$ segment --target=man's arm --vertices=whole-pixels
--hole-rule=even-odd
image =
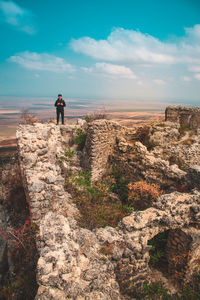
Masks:
[[[57,101],[58,101],[57,99],[54,106],[57,107]]]
[[[66,107],[66,104],[64,100],[63,101],[63,106]]]

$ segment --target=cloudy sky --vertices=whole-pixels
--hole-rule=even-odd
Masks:
[[[45,96],[49,97],[61,92],[67,97],[75,97],[99,99],[120,99],[172,101],[189,104],[193,103],[199,105],[200,95],[200,0],[194,0],[52,0],[44,1],[26,0],[12,1],[0,0],[0,96]]]

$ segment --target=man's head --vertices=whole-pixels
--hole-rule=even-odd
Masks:
[[[62,98],[62,94],[58,94],[58,99],[61,100]]]

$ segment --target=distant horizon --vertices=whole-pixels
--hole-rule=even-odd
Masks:
[[[161,107],[168,105],[173,105],[196,106],[200,106],[200,101],[194,99],[190,100],[180,99],[168,99],[170,98],[164,99],[146,99],[138,98],[134,99],[126,98],[106,97],[102,98],[100,97],[96,98],[92,97],[71,97],[63,94],[63,99],[71,103],[79,101],[85,103],[89,102],[90,103],[96,104],[96,106],[104,104],[108,106],[127,106],[133,106],[135,105],[144,107],[145,106],[146,108],[151,107],[154,105],[158,105]],[[53,96],[16,96],[0,95],[0,107],[5,106],[5,100],[11,103],[16,103],[16,105],[21,104],[24,100],[26,103],[28,105],[36,104],[37,100],[39,102],[38,105],[53,105],[55,100],[57,99],[57,95]],[[10,103],[6,103],[7,106]],[[49,102],[49,104],[46,103]],[[28,99],[28,104],[27,102]]]

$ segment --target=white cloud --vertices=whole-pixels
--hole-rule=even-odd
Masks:
[[[25,68],[33,70],[37,70],[50,71],[58,73],[71,72],[75,71],[75,69],[72,65],[68,63],[62,58],[52,55],[50,55],[46,53],[41,53],[41,54],[33,52],[25,51],[26,52],[22,52],[10,57],[8,61],[16,63],[24,67]]]
[[[87,68],[81,68],[85,71],[91,73],[95,73],[107,76],[113,78],[122,78],[131,79],[135,79],[136,77],[132,70],[129,68],[125,66],[120,65],[116,65],[108,63],[102,62],[104,63],[96,63],[93,67]]]
[[[191,77],[187,76],[184,76],[182,77],[183,81],[188,82],[190,82],[192,80]]]
[[[155,84],[156,83],[158,85],[165,85],[166,83],[164,80],[160,79],[155,79],[153,80]]]
[[[0,18],[2,21],[7,23],[13,26],[19,30],[26,32],[28,34],[34,34],[36,31],[34,23],[34,17],[31,11],[18,5],[18,4],[13,1],[0,1]]]
[[[174,58],[172,54],[176,49],[175,45],[169,44],[165,44],[161,42],[157,39],[152,36],[145,34],[140,33],[142,32],[131,30],[125,30],[122,28],[117,28],[113,30],[106,40],[100,40],[98,41],[89,37],[83,37],[76,40],[74,39],[71,40],[70,44],[73,50],[77,52],[83,53],[96,59],[106,60],[109,61],[141,63],[160,63],[169,64],[174,63]]]
[[[84,37],[77,39],[71,39],[70,46],[74,51],[85,54],[95,59],[128,64],[141,64],[145,66],[156,64],[163,64],[167,65],[178,64],[187,64],[198,63],[200,66],[200,25],[198,24],[191,28],[185,28],[185,36],[177,38],[173,41],[162,41],[148,34],[146,34],[133,30],[126,30],[122,28],[115,28],[107,38],[106,40],[96,40],[90,37]]]
[[[198,73],[194,75],[195,78],[199,80],[200,80],[200,73]]]

